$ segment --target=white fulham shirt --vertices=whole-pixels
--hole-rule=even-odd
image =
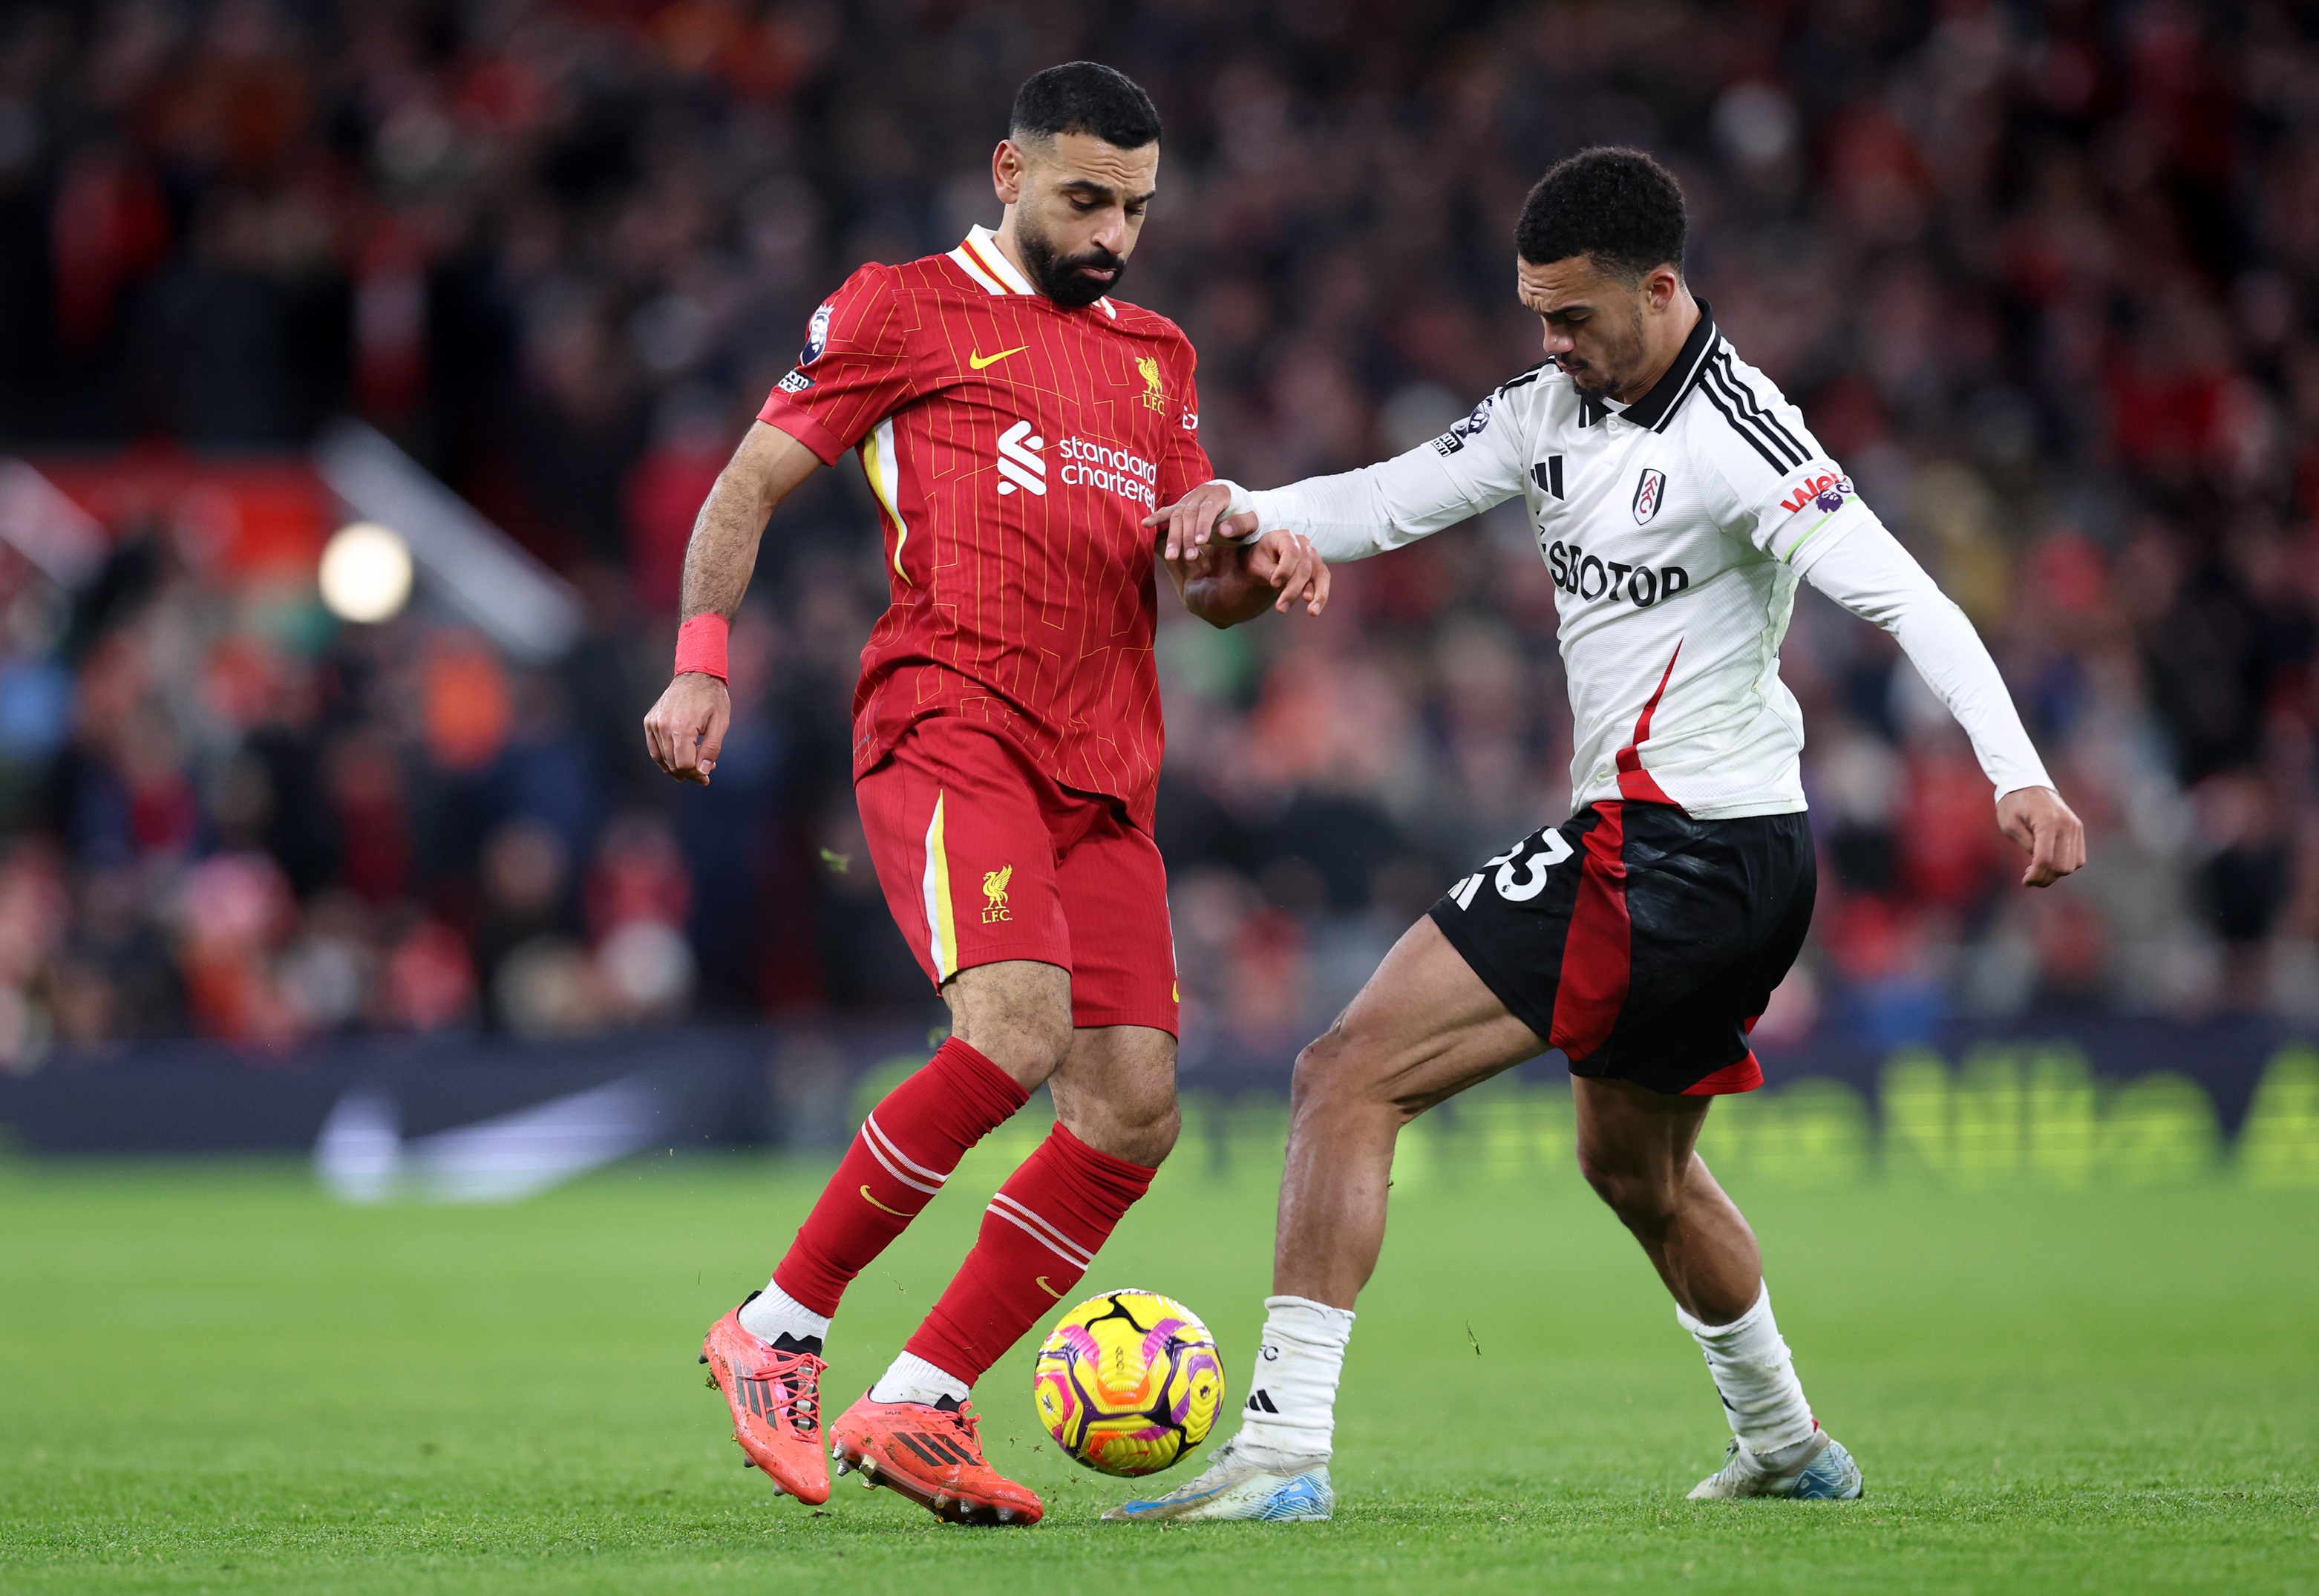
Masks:
[[[1541,553],[1558,586],[1559,642],[1575,725],[1571,784],[1579,806],[1618,797],[1673,803],[1700,819],[1788,813],[1806,808],[1797,758],[1805,739],[1799,706],[1778,675],[1779,654],[1800,577],[1889,631],[1967,732],[1998,795],[2051,782],[1986,649],[1968,621],[1868,509],[1773,383],[1736,356],[1701,301],[1699,320],[1667,373],[1641,401],[1622,408],[1584,397],[1559,369],[1546,364],[1504,383],[1440,438],[1378,465],[1250,494],[1235,487],[1234,509],[1254,509],[1262,529],[1286,528],[1312,537],[1325,560],[1354,560],[1405,545],[1523,494]]]

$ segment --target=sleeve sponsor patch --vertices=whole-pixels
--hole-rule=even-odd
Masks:
[[[801,370],[793,370],[778,382],[777,387],[781,392],[793,394],[804,392],[813,387],[815,380]]]
[[[1780,501],[1780,508],[1793,515],[1813,508],[1832,514],[1854,495],[1854,490],[1848,477],[1826,470],[1808,470],[1801,478],[1790,485],[1789,490]]]
[[[799,357],[798,364],[799,367],[809,365],[821,356],[826,346],[834,309],[834,302],[825,302],[818,307],[810,319],[805,342]]]
[[[1467,440],[1482,434],[1489,424],[1495,396],[1492,395],[1483,399],[1467,417],[1457,423],[1448,431],[1432,442],[1437,454],[1446,457],[1463,449]]]

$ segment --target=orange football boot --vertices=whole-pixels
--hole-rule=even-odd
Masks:
[[[733,1415],[735,1439],[744,1450],[746,1464],[763,1472],[777,1491],[815,1506],[827,1501],[832,1489],[822,1449],[817,1382],[826,1365],[813,1354],[778,1349],[741,1327],[737,1306],[710,1327],[699,1359],[711,1367],[710,1384],[722,1391]]]
[[[884,1485],[951,1522],[973,1525],[1031,1525],[1043,1517],[1043,1506],[1034,1492],[997,1474],[986,1462],[979,1439],[979,1419],[969,1403],[953,1410],[912,1402],[878,1402],[865,1393],[832,1426],[832,1454],[841,1474],[861,1470],[865,1486]]]

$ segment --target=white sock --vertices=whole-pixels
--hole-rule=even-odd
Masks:
[[[932,1363],[904,1351],[871,1389],[870,1399],[880,1402],[914,1402],[932,1406],[945,1397],[962,1403],[969,1395],[970,1386]]]
[[[739,1310],[738,1321],[742,1328],[770,1344],[784,1333],[796,1339],[820,1341],[826,1337],[832,1321],[829,1317],[814,1312],[783,1292],[775,1282],[770,1281],[762,1292]]]
[[[1810,1440],[1816,1427],[1811,1411],[1793,1367],[1791,1351],[1777,1328],[1766,1285],[1753,1306],[1737,1320],[1722,1326],[1707,1326],[1677,1307],[1678,1322],[1691,1333],[1701,1349],[1723,1402],[1733,1433],[1751,1456],[1775,1467],[1788,1459],[1779,1455]]]
[[[1298,1458],[1330,1457],[1332,1449],[1333,1404],[1356,1313],[1301,1297],[1280,1295],[1266,1298],[1268,1315],[1238,1439]]]

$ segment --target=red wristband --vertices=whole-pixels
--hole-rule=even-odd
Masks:
[[[727,655],[728,623],[721,615],[708,613],[693,617],[681,624],[675,653],[674,674],[704,673],[724,681],[727,680]]]

